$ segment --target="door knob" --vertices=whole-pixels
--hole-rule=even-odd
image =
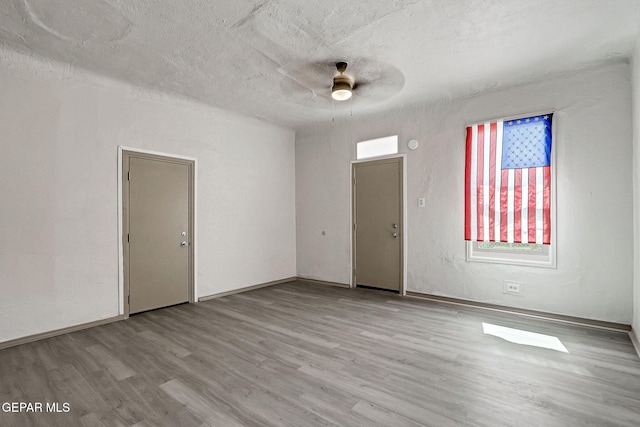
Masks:
[[[187,242],[186,241],[182,241],[181,244],[182,247],[186,247],[187,246]]]
[[[392,237],[395,238],[397,238],[398,234],[397,236],[397,233],[393,232],[395,233],[392,233]]]
[[[395,229],[399,228],[398,227],[398,224],[395,224],[395,223],[391,226]]]

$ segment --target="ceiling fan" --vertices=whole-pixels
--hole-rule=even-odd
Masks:
[[[355,92],[360,106],[368,106],[387,100],[399,92],[404,85],[404,77],[401,71],[392,64],[370,58],[354,57],[349,62],[343,61],[334,62],[329,60],[312,61],[302,60],[293,62],[278,68],[278,72],[283,76],[281,83],[281,90],[299,104],[314,108],[330,109],[334,108],[331,101],[335,100],[339,102],[351,99]],[[331,83],[327,85],[329,78]]]

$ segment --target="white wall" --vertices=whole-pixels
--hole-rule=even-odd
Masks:
[[[356,98],[353,105],[353,116],[301,130],[296,136],[297,267],[299,276],[343,283],[350,282],[349,230],[350,226],[349,171],[355,142],[398,133],[402,152],[408,155],[408,291],[419,292],[628,324],[632,321],[633,244],[632,141],[630,67],[627,63],[617,63],[599,68],[573,72],[549,80],[456,100],[405,108],[383,116],[359,117]],[[554,110],[556,127],[558,256],[556,269],[551,269],[466,262],[463,236],[465,125],[494,118]],[[502,294],[504,279],[524,282],[524,297]],[[406,142],[414,137],[421,143],[417,151],[406,150]],[[418,197],[426,197],[427,208],[418,209]]]
[[[295,254],[295,206],[294,135],[293,131],[165,95],[151,93],[63,65],[34,59],[9,51],[0,51],[0,139],[2,150],[0,157],[0,290],[0,342],[118,315],[117,180],[117,149],[119,145],[198,158],[198,227],[197,232],[199,297],[296,275]]]
[[[640,38],[636,44],[633,60],[632,69],[633,105],[632,109],[633,123],[633,163],[634,195],[634,216],[633,220],[634,224],[634,270],[633,319],[632,328],[636,338],[636,342],[640,344]],[[640,355],[640,348],[637,349]]]

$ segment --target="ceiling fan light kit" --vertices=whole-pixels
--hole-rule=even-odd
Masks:
[[[348,76],[344,74],[347,66],[347,62],[339,62],[335,64],[339,74],[333,78],[332,97],[334,100],[341,101],[347,100],[352,97],[353,84],[353,80]]]
[[[352,97],[352,92],[351,88],[348,84],[344,83],[333,84],[335,85],[332,88],[332,97],[334,100],[341,101],[347,100]]]

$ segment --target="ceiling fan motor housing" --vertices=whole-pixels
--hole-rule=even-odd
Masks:
[[[353,79],[342,73],[346,70],[347,64],[346,62],[337,62],[336,67],[339,72],[339,74],[333,78],[332,97],[337,100],[345,100],[350,98],[352,94],[353,84],[354,84]]]
[[[332,90],[347,89],[351,90],[353,87],[353,82],[351,78],[343,74],[341,74],[333,78],[333,85]]]

